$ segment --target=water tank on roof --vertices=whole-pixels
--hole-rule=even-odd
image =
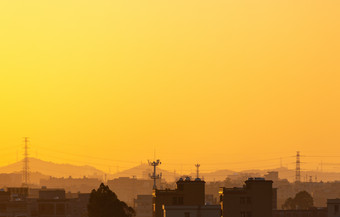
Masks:
[[[201,179],[200,178],[196,178],[195,181],[201,181]]]
[[[190,181],[190,177],[186,177],[185,180],[186,181]]]

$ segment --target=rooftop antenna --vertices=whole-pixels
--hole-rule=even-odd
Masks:
[[[156,182],[157,179],[161,179],[162,175],[162,173],[158,174],[156,174],[156,167],[160,165],[161,163],[161,162],[158,158],[158,160],[151,162],[149,160],[149,165],[154,167],[154,169],[153,174],[149,174],[150,178],[154,180],[153,190],[154,188],[154,190],[157,189]]]
[[[297,151],[296,160],[296,182],[301,182],[300,171],[300,153],[301,152]]]
[[[24,139],[25,143],[24,147],[24,151],[23,168],[23,172],[22,177],[23,185],[27,187],[30,181],[30,177],[29,162],[29,158],[28,160],[29,155],[28,151],[29,147],[28,146],[28,141],[29,143],[28,137],[25,137]]]
[[[197,180],[199,177],[199,170],[200,164],[195,164],[197,176]]]

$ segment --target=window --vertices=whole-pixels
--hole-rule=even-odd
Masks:
[[[54,215],[55,209],[54,204],[52,203],[42,203],[38,205],[39,215]]]
[[[339,211],[339,205],[335,205],[334,208],[334,214],[337,214]]]
[[[251,197],[247,197],[247,204],[251,204]]]
[[[59,215],[65,215],[65,204],[56,204],[56,214]]]
[[[240,197],[240,204],[245,204],[245,197]]]
[[[247,212],[247,217],[252,217],[252,212],[247,211],[249,212]]]
[[[178,203],[179,205],[183,205],[184,204],[183,197],[179,197],[178,199]]]
[[[178,204],[177,199],[177,197],[173,197],[173,205],[177,205]]]
[[[242,217],[246,217],[246,213],[244,212],[240,212],[240,216]]]
[[[184,217],[190,217],[190,213],[189,212],[185,212],[184,215]]]
[[[6,204],[0,204],[0,212],[5,213],[7,208]]]

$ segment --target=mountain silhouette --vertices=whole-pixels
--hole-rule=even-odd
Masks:
[[[122,171],[118,172],[114,174],[110,175],[110,178],[127,177],[134,177],[140,179],[150,179],[149,174],[153,173],[153,166],[152,168],[149,164],[143,163],[141,163],[141,164],[132,168]],[[157,174],[162,173],[162,178],[169,182],[172,182],[176,180],[180,175],[174,172],[170,172],[166,170],[162,169],[158,167],[157,170]]]
[[[59,164],[35,158],[29,158],[30,164],[31,177],[32,181],[38,183],[41,178],[48,178],[49,176],[58,177],[66,177],[81,178],[85,176],[89,178],[97,178],[102,180],[105,174],[105,172],[94,167],[85,165],[80,166],[69,164]],[[261,176],[265,175],[269,171],[278,171],[280,179],[287,179],[291,182],[295,182],[295,170],[282,167],[281,168],[257,170],[251,170],[236,171],[225,169],[204,173],[200,173],[200,178],[204,177],[204,181],[223,181],[229,176]],[[134,177],[140,179],[150,179],[149,176],[153,171],[153,167],[145,163],[141,163],[140,165],[112,174],[107,174],[107,178],[110,179],[121,177]],[[329,181],[340,180],[340,173],[336,172],[332,172],[310,171],[306,170],[301,172],[302,182],[312,177],[313,181]],[[23,165],[22,161],[0,167],[0,174],[5,173],[21,174]],[[157,170],[157,174],[162,173],[162,178],[168,182],[173,182],[183,175],[173,172],[168,171],[158,167]],[[196,173],[191,173],[187,176],[196,177]]]
[[[59,164],[51,162],[45,161],[35,158],[29,158],[29,163],[30,171],[33,173],[37,172],[48,176],[59,177],[67,177],[71,176],[75,178],[80,178],[85,176],[90,177],[103,177],[104,173],[103,171],[99,170],[94,167],[90,166],[79,166],[68,164]],[[6,166],[0,167],[0,173],[21,173],[23,165],[22,161],[20,161]]]

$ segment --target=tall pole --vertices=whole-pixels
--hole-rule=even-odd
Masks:
[[[196,178],[198,179],[199,177],[199,170],[200,164],[195,164],[197,176]]]
[[[297,151],[296,160],[296,182],[301,182],[300,171],[300,153],[301,152]]]
[[[162,176],[161,172],[160,174],[156,174],[156,167],[160,165],[161,163],[161,162],[158,158],[158,160],[151,162],[148,163],[150,164],[148,165],[153,166],[153,174],[149,174],[150,178],[154,180],[153,190],[154,188],[154,190],[157,189],[156,182],[156,180],[161,178]]]
[[[28,146],[28,141],[29,143],[28,137],[25,137],[24,139],[25,143],[24,147],[24,151],[23,168],[23,184],[24,186],[28,186],[30,181],[30,177],[29,164],[29,155],[28,151],[29,147]]]

